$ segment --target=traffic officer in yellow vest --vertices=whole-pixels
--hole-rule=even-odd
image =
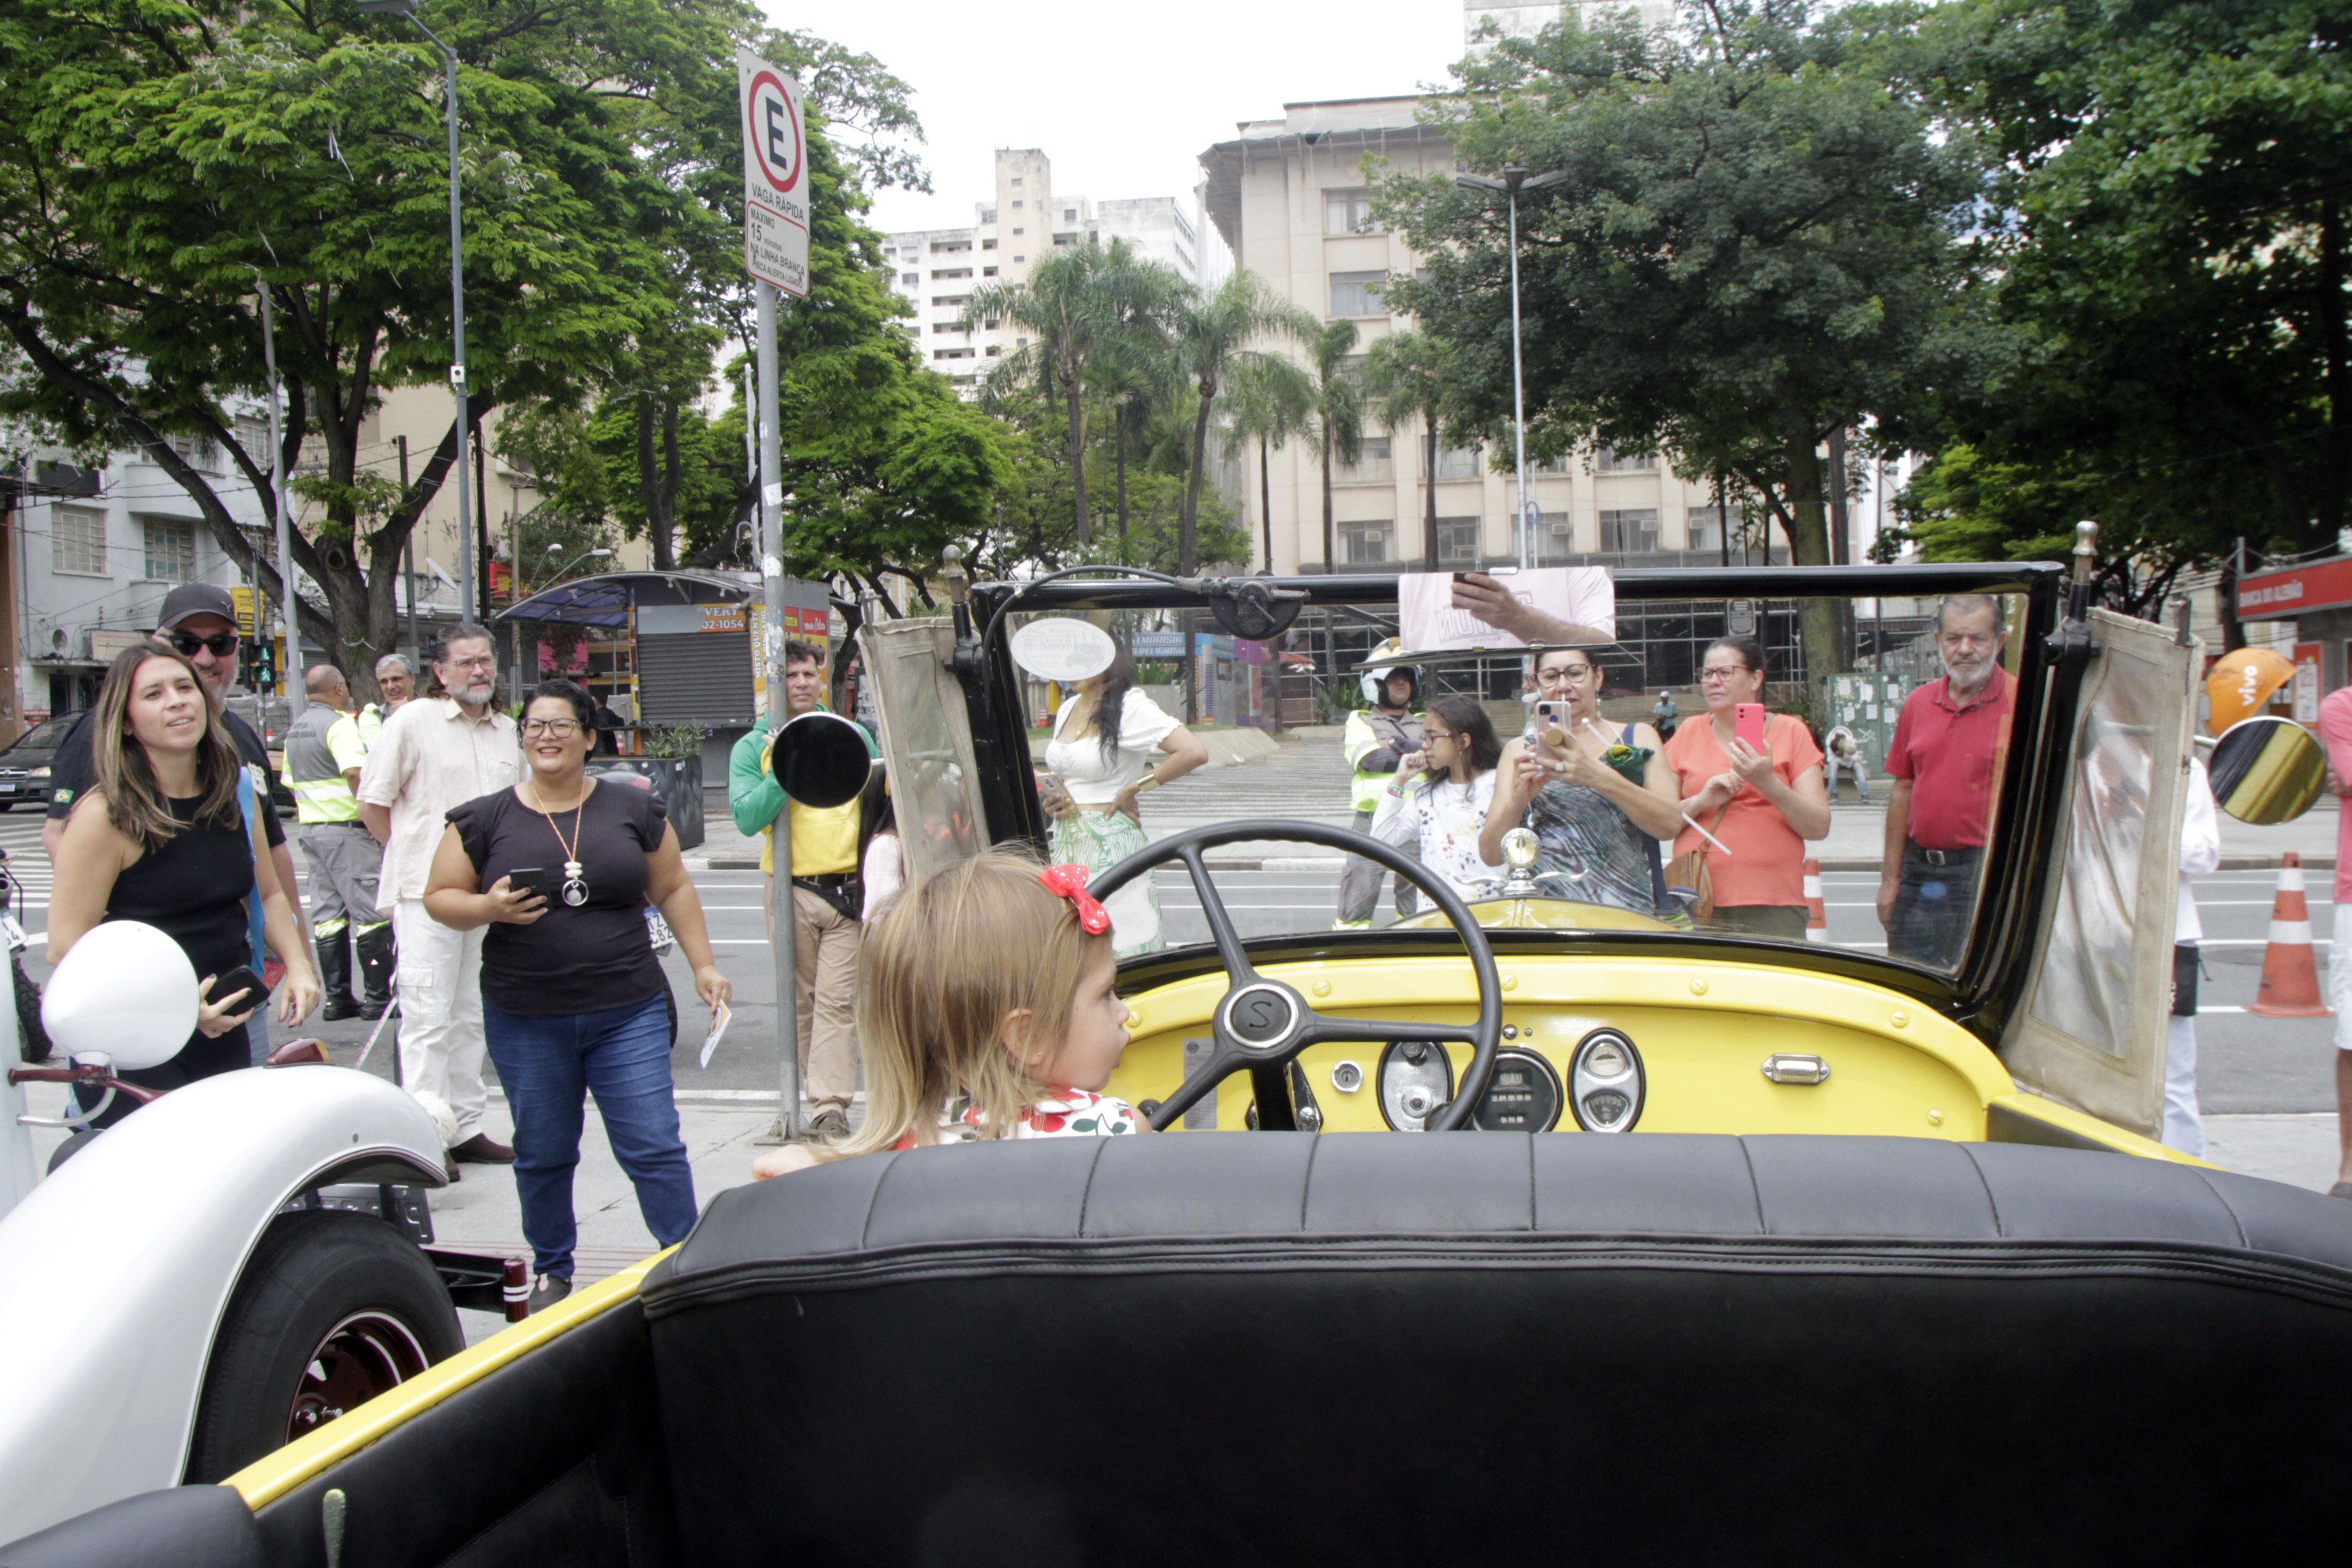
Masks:
[[[393,927],[377,907],[382,847],[364,827],[354,792],[367,751],[345,679],[333,666],[317,665],[305,673],[308,705],[286,733],[283,775],[299,805],[297,836],[308,860],[312,931],[325,1000],[322,1015],[326,1019],[381,1018],[390,1005],[395,957]],[[362,995],[352,995],[352,955],[356,949]]]
[[[1350,713],[1342,731],[1342,752],[1352,771],[1350,789],[1355,831],[1369,835],[1374,814],[1402,768],[1410,771],[1423,765],[1423,721],[1413,711],[1419,701],[1419,670],[1411,665],[1396,664],[1370,668],[1362,677],[1362,689],[1371,707]],[[1334,929],[1366,928],[1377,905],[1383,869],[1375,861],[1350,855],[1344,863]],[[1394,877],[1395,910],[1400,918],[1417,910],[1416,891],[1402,876]],[[1370,655],[1375,661],[1402,651],[1397,638],[1388,638]]]

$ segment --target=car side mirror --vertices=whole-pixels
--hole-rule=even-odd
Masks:
[[[2214,744],[2208,764],[2212,791],[2218,806],[2234,819],[2268,826],[2294,820],[2313,807],[2326,788],[2327,764],[2325,751],[2315,737],[2301,724],[2277,716],[2256,715],[2229,727]]]

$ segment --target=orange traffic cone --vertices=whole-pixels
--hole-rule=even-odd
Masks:
[[[1806,936],[1810,942],[1825,942],[1830,939],[1822,887],[1819,859],[1806,859],[1803,863],[1803,887],[1808,910]]]
[[[2331,1016],[2319,993],[2300,855],[2289,850],[2284,857],[2257,999],[2248,1011],[2261,1016],[2305,1017]]]

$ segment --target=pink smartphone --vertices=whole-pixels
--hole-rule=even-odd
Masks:
[[[1766,710],[1760,703],[1740,703],[1735,707],[1735,737],[1759,752],[1765,751],[1765,730]]]

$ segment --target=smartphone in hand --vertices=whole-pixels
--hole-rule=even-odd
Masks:
[[[270,988],[264,979],[250,967],[240,965],[217,977],[205,999],[216,1005],[236,996],[241,991],[247,994],[234,1003],[236,1011],[257,1009],[267,1001],[270,994]]]
[[[1735,711],[1735,737],[1759,752],[1766,750],[1765,738],[1766,710],[1761,703],[1738,703]]]
[[[541,867],[527,867],[511,868],[507,876],[510,890],[520,894],[536,894],[544,900],[550,898],[553,885],[553,879],[548,868]]]

